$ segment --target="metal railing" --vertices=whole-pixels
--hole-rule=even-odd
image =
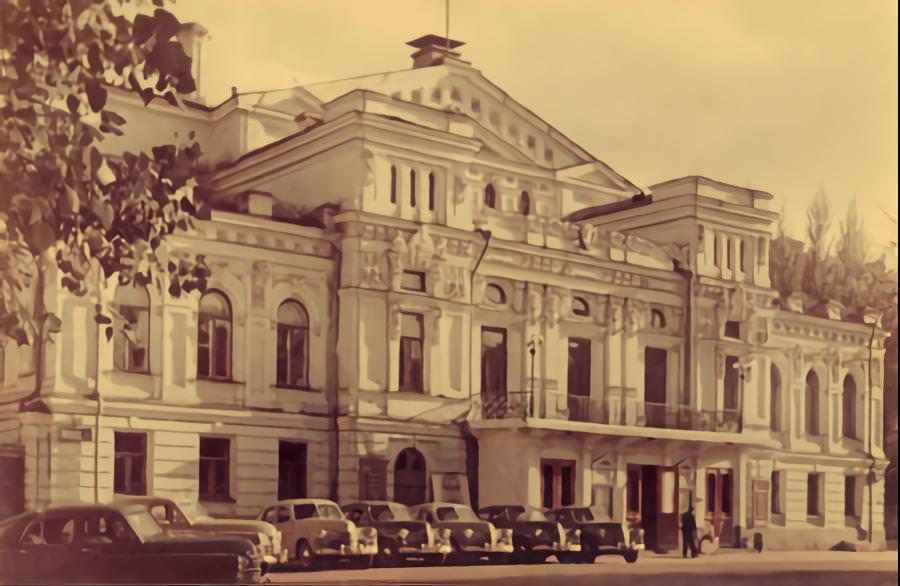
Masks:
[[[533,417],[595,423],[697,431],[740,432],[742,428],[742,417],[738,410],[697,410],[689,406],[621,400],[614,404],[599,398],[552,391],[508,391],[474,396],[474,414],[481,419],[503,419]]]

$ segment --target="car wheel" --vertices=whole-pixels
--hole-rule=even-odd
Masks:
[[[636,551],[629,551],[624,554],[624,558],[627,563],[634,563],[637,561],[638,557],[638,552]]]
[[[296,550],[296,559],[300,569],[307,571],[314,569],[316,563],[315,554],[309,544],[305,540],[301,540],[297,543]]]
[[[589,546],[583,546],[584,548],[581,554],[578,558],[577,563],[588,564],[593,564],[597,555],[596,550]]]

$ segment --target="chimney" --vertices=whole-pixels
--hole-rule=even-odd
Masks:
[[[413,68],[419,68],[440,65],[449,60],[468,65],[469,63],[460,59],[460,54],[452,50],[465,44],[464,42],[458,41],[433,34],[429,34],[416,39],[405,44],[418,49],[411,56],[413,60]]]
[[[183,23],[177,35],[178,41],[180,42],[187,56],[192,59],[191,68],[191,72],[196,85],[196,90],[186,96],[192,100],[203,103],[205,102],[205,91],[202,65],[203,61],[202,52],[204,40],[208,33],[207,29],[198,23]]]

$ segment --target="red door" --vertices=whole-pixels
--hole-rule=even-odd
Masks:
[[[575,461],[569,460],[541,459],[541,469],[542,505],[547,508],[555,508],[574,504],[575,498]]]
[[[677,466],[665,467],[659,466],[657,477],[657,489],[658,501],[656,530],[657,548],[661,550],[677,550],[679,545],[679,475]]]
[[[720,545],[732,545],[734,536],[733,527],[733,471],[729,469],[723,469],[707,468],[706,483],[707,496],[706,501],[706,521],[712,528],[713,536],[719,538]]]

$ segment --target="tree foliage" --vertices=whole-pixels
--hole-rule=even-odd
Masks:
[[[208,270],[200,258],[169,262],[160,246],[171,233],[189,229],[205,194],[199,164],[201,152],[192,135],[187,143],[159,145],[146,152],[103,153],[100,143],[105,137],[122,135],[126,120],[108,107],[110,86],[120,86],[138,94],[146,106],[157,97],[175,106],[181,105],[179,95],[195,90],[190,60],[176,37],[183,25],[156,0],[152,14],[125,15],[134,8],[125,0],[116,3],[92,0],[0,0],[0,276],[0,334],[12,335],[22,343],[35,343],[38,362],[44,334],[58,329],[59,319],[43,310],[45,279],[52,278],[75,295],[85,295],[94,281],[116,277],[120,283],[157,284],[176,296],[183,290],[205,287]]]

